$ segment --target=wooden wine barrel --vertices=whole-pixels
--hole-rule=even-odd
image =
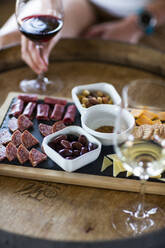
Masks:
[[[44,238],[59,241],[80,241],[113,240],[121,237],[112,228],[111,221],[113,214],[120,204],[132,200],[136,201],[138,195],[135,193],[105,189],[92,188],[56,183],[44,182],[0,176],[0,229],[19,234],[40,238]],[[135,79],[148,79],[148,78],[165,80],[165,56],[163,52],[142,46],[129,45],[124,43],[96,40],[66,39],[59,42],[52,52],[50,62],[48,77],[58,83],[63,84],[63,89],[59,92],[52,92],[52,95],[71,98],[71,89],[78,84],[85,84],[99,82],[108,82],[113,84],[119,93],[124,85]],[[36,75],[21,61],[20,54],[20,47],[12,47],[0,51],[0,104],[2,104],[10,91],[19,91],[19,81],[25,78],[32,78]],[[157,204],[165,210],[165,196],[151,195],[146,195],[147,200]]]

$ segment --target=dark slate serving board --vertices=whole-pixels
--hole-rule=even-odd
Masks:
[[[113,146],[102,146],[102,150],[98,159],[72,173],[73,178],[75,174],[75,179],[78,174],[84,175],[87,179],[89,174],[94,176],[91,178],[91,185],[88,180],[87,186],[97,186],[95,187],[111,188],[111,182],[109,186],[107,183],[98,185],[98,177],[96,176],[101,176],[104,182],[105,178],[122,179],[122,184],[116,188],[116,181],[113,181],[112,188],[114,188],[122,190],[126,189],[132,191],[137,191],[137,185],[139,185],[139,179],[133,175],[127,176],[127,172],[123,171],[119,172],[117,176],[114,177],[114,170],[113,159],[106,156],[109,155],[114,154]],[[50,171],[63,171],[63,169],[55,163],[49,158],[47,160],[39,164],[37,167],[33,168],[29,161],[23,165],[20,164],[18,160],[10,162],[6,159],[0,163],[0,164],[5,165],[10,165],[12,166],[14,172],[16,166],[20,167],[18,168],[23,168],[27,167],[32,169],[36,174],[38,168],[42,169],[46,169]],[[40,122],[50,125],[52,125],[56,122],[52,121],[38,121],[35,117],[33,120],[33,127],[30,131],[39,141],[41,143],[37,146],[35,148],[41,151],[41,146],[43,138],[39,131],[38,126]],[[10,101],[8,101],[8,107],[6,107],[6,111],[3,115],[3,120],[1,120],[1,128],[8,128],[9,114],[12,105],[16,98],[17,97],[8,97]],[[152,182],[152,190],[149,190],[149,194],[153,190],[153,186],[157,181],[157,185],[163,186],[164,182],[154,178],[149,179],[149,181]],[[75,121],[73,125],[81,126],[81,117],[77,109]],[[103,171],[103,161],[105,158],[109,159],[111,166],[106,166]],[[80,178],[80,182],[73,182],[75,184],[86,185],[85,179],[83,178],[81,183],[81,176]],[[161,194],[165,194],[164,188],[163,190],[156,189],[155,193]],[[129,181],[135,182],[131,189],[131,184],[127,185]],[[72,102],[67,102],[66,109],[68,105],[73,104]],[[2,175],[6,175],[5,171],[4,166]],[[43,103],[43,100],[39,100],[38,103]],[[13,176],[17,176],[17,172],[16,171]],[[124,188],[124,181],[127,182]],[[41,180],[45,180],[43,175]],[[72,183],[72,180],[69,180],[69,183]],[[164,178],[165,176],[163,173],[162,178]],[[24,176],[29,178],[31,176]],[[1,172],[1,166],[0,168],[0,174]],[[138,183],[136,186],[136,182]],[[3,108],[4,110],[4,105]],[[96,183],[95,181],[96,178]]]

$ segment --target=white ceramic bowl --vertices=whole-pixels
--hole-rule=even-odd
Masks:
[[[85,85],[81,85],[77,86],[72,89],[72,98],[76,106],[80,113],[81,114],[85,112],[89,108],[84,108],[80,102],[79,97],[78,99],[78,94],[79,94],[84,90],[97,91],[101,91],[108,94],[112,99],[113,103],[113,105],[120,105],[121,101],[121,99],[119,95],[113,85],[109,84],[110,83],[100,82],[102,83],[97,83]]]
[[[101,105],[96,105],[89,108],[88,108],[86,112],[82,114],[81,119],[82,126],[87,132],[95,137],[100,140],[101,143],[106,146],[111,145],[113,145],[113,141],[115,133],[103,133],[95,131],[98,128],[102,126],[115,126],[115,121],[117,116],[119,112],[119,106],[112,105],[106,104],[99,104]],[[123,111],[123,116],[125,123],[124,131],[122,136],[122,133],[118,134],[118,141],[121,142],[124,136],[124,133],[125,132],[128,132],[133,129],[135,124],[135,120],[131,113],[130,113],[126,110]]]
[[[42,146],[44,151],[50,159],[54,161],[56,163],[63,169],[66,171],[71,172],[76,170],[92,162],[97,159],[101,151],[101,143],[95,138],[89,134],[79,126],[69,126],[59,131],[49,135],[44,138],[43,141]],[[73,134],[78,136],[81,135],[85,135],[89,142],[91,142],[95,144],[97,144],[98,147],[96,149],[86,153],[74,159],[70,160],[64,158],[57,152],[51,148],[48,144],[51,140],[61,134]]]

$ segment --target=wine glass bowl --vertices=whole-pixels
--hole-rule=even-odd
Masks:
[[[123,94],[123,101],[125,105],[124,107],[126,108],[133,109],[146,109],[154,111],[165,111],[164,91],[165,83],[165,82],[161,80],[147,79],[139,79],[133,81],[129,84],[124,87]]]
[[[114,148],[117,155],[122,162],[125,169],[130,172],[135,176],[139,178],[141,183],[139,199],[137,202],[128,203],[128,205],[122,206],[114,213],[112,225],[121,235],[127,237],[131,235],[135,236],[146,232],[153,231],[165,226],[165,213],[160,207],[147,202],[144,200],[145,186],[146,181],[151,177],[159,176],[165,169],[165,135],[160,135],[157,129],[161,128],[164,125],[161,123],[155,124],[155,118],[149,122],[152,124],[144,124],[140,126],[136,126],[134,130],[126,133],[123,142],[120,142],[115,135],[114,138]],[[122,103],[116,119],[115,133],[120,133],[123,125],[123,120],[122,116],[125,109],[129,110],[140,111],[142,116],[145,111],[150,111],[149,114],[154,113],[153,115],[156,118],[158,112],[165,110],[165,103],[164,99],[165,91],[165,84],[161,81],[151,80],[136,80],[125,86],[122,91]],[[135,129],[141,130],[142,135],[136,135]]]
[[[45,0],[41,1],[37,0],[17,0],[16,5],[16,18],[19,30],[25,37],[33,42],[39,51],[41,59],[43,56],[43,49],[53,37],[57,35],[60,30],[62,29],[64,16],[62,2],[61,0]],[[47,79],[44,75],[44,72],[39,74],[37,79],[31,80],[23,80],[20,84],[20,88],[25,92],[33,92],[42,94],[46,92],[47,94],[60,90],[62,85],[60,85]]]

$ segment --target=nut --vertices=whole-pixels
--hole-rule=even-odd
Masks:
[[[82,96],[89,96],[90,95],[90,91],[88,90],[83,90],[82,94],[84,95]]]
[[[107,98],[109,97],[103,97],[102,100],[104,104],[108,104],[109,99]]]
[[[82,103],[84,104],[88,103],[89,99],[88,101],[88,98],[84,97],[82,99]]]
[[[89,103],[93,105],[95,105],[99,103],[95,97],[93,97],[89,99]]]
[[[78,97],[81,103],[83,108],[87,108],[97,104],[113,104],[113,102],[110,96],[107,94],[101,91],[90,91],[85,89],[85,90],[82,91],[81,94],[78,95]]]
[[[97,91],[97,96],[99,97],[103,97],[104,95],[105,94],[101,91]]]
[[[102,104],[102,97],[97,97],[97,100],[99,104]]]

